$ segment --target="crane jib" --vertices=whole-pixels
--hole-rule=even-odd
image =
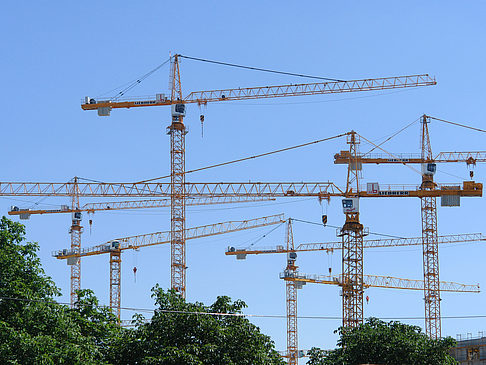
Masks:
[[[342,93],[349,92],[371,91],[436,85],[436,79],[426,74],[416,75],[343,81],[301,84],[291,84],[272,86],[226,89],[190,92],[187,96],[177,101],[172,101],[165,97],[156,96],[154,99],[146,99],[118,100],[114,101],[106,100],[99,101],[86,97],[81,106],[83,110],[94,110],[104,108],[123,108],[170,105],[178,103],[184,104],[189,103],[205,104],[211,102],[242,100],[297,96]]]

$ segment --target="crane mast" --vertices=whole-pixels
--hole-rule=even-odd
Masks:
[[[184,98],[182,94],[179,61],[181,55],[176,54],[171,60],[170,82],[171,86],[171,99],[157,97],[153,99],[121,101],[99,101],[86,97],[84,102],[81,106],[83,110],[98,110],[98,114],[102,116],[109,116],[112,108],[123,108],[171,105],[172,115],[172,122],[168,129],[170,137],[171,171],[171,230],[172,234],[171,243],[171,287],[185,298],[186,284],[186,272],[185,237],[185,179],[185,135],[187,131],[183,122],[185,114],[185,104],[191,103],[204,104],[211,102],[297,96],[380,90],[436,85],[436,81],[427,74],[344,81],[259,87],[202,91],[191,92]]]
[[[297,283],[292,281],[286,281],[286,299],[287,321],[287,347],[288,365],[294,365],[298,364],[298,345],[297,322]],[[297,273],[296,258],[296,252],[289,252],[287,255],[287,264],[286,271],[292,274]],[[293,250],[294,248],[292,225],[291,219],[289,217],[286,229],[286,245],[288,250]]]
[[[363,238],[365,234],[364,228],[359,219],[359,184],[360,166],[357,159],[359,139],[354,130],[347,138],[347,143],[350,145],[349,152],[352,159],[348,166],[346,192],[343,201],[343,208],[346,218],[345,222],[339,234],[342,238],[342,273],[343,277],[342,296],[343,327],[348,328],[353,328],[359,326],[363,320],[363,295],[364,291],[363,282]],[[353,183],[356,187],[353,193]]]
[[[121,304],[121,274],[122,252],[129,249],[136,250],[145,247],[153,246],[168,243],[172,243],[172,231],[133,236],[115,239],[100,245],[84,248],[80,251],[64,249],[53,252],[52,255],[58,259],[66,259],[68,264],[74,260],[78,260],[82,257],[110,253],[110,281],[109,285],[110,306],[120,320]],[[194,239],[234,232],[277,224],[285,222],[282,214],[241,221],[231,221],[186,229],[184,233],[186,239]]]
[[[78,196],[170,196],[171,206],[171,287],[185,298],[186,286],[185,217],[186,199],[188,195],[187,186],[185,182],[185,137],[187,130],[184,124],[185,104],[196,103],[200,105],[214,102],[296,96],[315,95],[382,90],[436,85],[436,80],[427,74],[331,82],[327,82],[258,87],[226,89],[190,92],[185,98],[182,93],[180,71],[180,59],[182,55],[177,54],[171,58],[170,83],[171,93],[170,99],[159,94],[153,99],[123,100],[96,100],[87,96],[81,106],[83,110],[97,110],[99,116],[109,116],[112,109],[117,108],[126,108],[171,105],[171,123],[166,130],[170,137],[171,177],[169,195],[166,190],[162,193],[160,184],[102,184],[95,187],[96,191],[91,190],[91,186],[84,186],[82,191],[78,191]],[[15,186],[7,184],[6,189],[13,189],[6,193],[22,195],[22,188],[25,195],[44,195],[53,188],[53,184],[35,184],[31,186],[24,184]],[[283,192],[283,196],[303,196],[290,188]],[[72,275],[72,281],[79,283],[80,275],[80,265],[77,272]],[[80,243],[76,241],[77,237],[72,234],[73,248],[80,247]],[[82,228],[78,228],[73,222],[73,231],[81,232]],[[0,195],[5,192],[4,187],[0,182]],[[221,193],[213,196],[228,196],[227,192]],[[117,257],[113,256],[114,266],[118,261]],[[59,196],[58,190],[53,190],[54,194]],[[252,193],[245,196],[260,196]],[[61,185],[61,190],[67,187]],[[79,202],[75,208],[79,209]]]
[[[424,290],[425,314],[425,326],[426,334],[433,339],[441,338],[440,290],[439,277],[438,233],[437,230],[437,216],[436,197],[425,196],[421,198],[421,207],[423,250]],[[427,116],[423,115],[421,120],[422,124],[421,135],[421,157],[424,162],[422,165],[422,181],[421,190],[433,190],[437,188],[433,178],[436,168],[436,166],[432,159],[432,152],[428,127],[429,120]]]
[[[81,289],[81,261],[79,257],[72,259],[70,267],[71,275],[70,301],[71,307],[74,307],[78,299],[77,291]],[[72,223],[70,228],[71,244],[71,250],[74,252],[79,253],[81,249],[81,236],[84,228],[81,225],[81,213],[74,212],[72,215]],[[72,188],[72,200],[71,205],[73,210],[78,209],[79,207],[79,191],[77,178],[75,176]]]
[[[93,213],[97,211],[102,211],[127,209],[155,208],[168,206],[167,200],[148,200],[116,201],[97,203],[88,203],[81,207],[79,204],[79,186],[78,179],[76,176],[73,183],[70,187],[72,192],[71,203],[71,209],[67,206],[61,206],[61,209],[23,209],[14,206],[8,213],[10,215],[18,215],[22,219],[29,219],[30,215],[35,214],[55,214],[72,213],[72,223],[70,228],[71,244],[70,255],[68,263],[71,267],[70,271],[70,286],[71,306],[75,305],[77,298],[77,290],[81,289],[81,271],[80,260],[83,251],[81,248],[81,235],[84,229],[80,224],[82,217],[82,212]],[[264,198],[214,197],[216,198],[194,198],[189,200],[188,205],[226,204],[230,203],[269,200]],[[110,252],[110,288],[116,288],[121,286],[121,252],[114,250]],[[113,308],[118,308],[117,314],[120,315],[120,291],[115,289],[110,289],[110,306]]]
[[[434,180],[434,175],[436,171],[436,163],[451,162],[464,162],[469,166],[477,163],[486,161],[486,155],[484,151],[466,152],[442,152],[433,158],[429,130],[430,119],[437,119],[426,115],[420,117],[421,125],[421,133],[420,137],[421,151],[420,156],[405,155],[395,156],[391,154],[388,158],[381,155],[359,155],[357,159],[359,163],[379,163],[410,164],[417,163],[421,164],[421,172],[422,180],[416,195],[421,199],[421,214],[422,236],[424,287],[425,319],[425,332],[432,339],[441,338],[440,307],[439,266],[437,220],[437,206],[436,197],[441,196],[445,198],[444,205],[451,206],[459,205],[459,198],[466,195],[456,190],[457,186],[451,185],[439,185]],[[335,163],[352,163],[353,158],[348,151],[343,151],[335,155]],[[474,185],[480,188],[482,184],[464,180],[463,185],[465,191]],[[449,193],[455,189],[456,193]],[[472,171],[469,176],[473,177]],[[437,194],[440,190],[441,194]]]
[[[171,186],[171,288],[178,292],[184,299],[186,288],[186,263],[185,240],[185,136],[187,133],[183,120],[185,113],[185,105],[181,104],[172,104],[172,120],[171,124],[167,129],[167,133],[170,137],[171,177],[170,188]],[[182,93],[180,76],[179,59],[178,55],[175,55],[171,63],[171,78],[172,82],[171,99],[172,103],[182,100]]]

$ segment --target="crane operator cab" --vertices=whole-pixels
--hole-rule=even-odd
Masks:
[[[72,220],[77,222],[79,223],[82,219],[82,213],[80,212],[73,212],[72,215]]]
[[[346,198],[342,200],[343,212],[344,213],[359,213],[359,198],[355,197],[353,198]]]
[[[186,108],[185,104],[179,103],[177,104],[172,104],[171,107],[171,111],[172,117],[177,119],[181,117],[185,117],[186,113]]]
[[[436,163],[423,163],[422,166],[422,174],[428,176],[433,176],[436,172]]]

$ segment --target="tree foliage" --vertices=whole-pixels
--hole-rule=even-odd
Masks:
[[[135,330],[125,332],[112,347],[112,353],[111,362],[118,364],[130,363],[139,364],[215,364],[223,364],[227,365],[238,364],[279,364],[283,363],[275,349],[273,343],[268,336],[262,335],[257,327],[241,316],[210,315],[202,313],[239,313],[246,306],[244,302],[239,300],[232,302],[229,297],[221,296],[210,306],[206,306],[201,303],[187,303],[182,297],[172,290],[166,292],[157,286],[153,290],[153,295],[157,308],[154,315],[149,323],[144,323],[140,317],[134,320],[139,323]]]
[[[368,318],[365,323],[354,329],[339,328],[337,332],[340,336],[337,349],[327,352],[314,347],[310,352],[309,365],[328,365],[345,364],[349,365],[370,363],[377,364],[391,364],[396,365],[400,364],[417,365],[439,365],[456,364],[456,362],[448,353],[449,348],[455,345],[455,340],[450,337],[437,340],[433,340],[421,332],[421,327],[404,324],[397,321],[392,321],[387,323],[375,318]]]
[[[54,298],[61,293],[51,279],[45,275],[36,252],[39,248],[37,243],[24,243],[25,230],[23,225],[11,221],[3,217],[0,221],[0,358],[3,364],[52,364],[56,363],[77,364],[103,364],[106,338],[111,338],[113,332],[119,331],[115,317],[106,309],[98,309],[96,299],[91,291],[80,291],[78,304],[75,310],[54,302]]]
[[[4,217],[0,221],[0,364],[169,364],[254,364],[283,364],[270,338],[260,333],[259,329],[241,316],[207,315],[202,312],[223,313],[239,313],[247,305],[239,300],[232,302],[227,296],[218,297],[215,303],[207,307],[200,303],[188,303],[179,295],[172,291],[165,292],[157,286],[152,290],[157,308],[153,317],[147,324],[139,314],[133,319],[137,325],[135,329],[124,329],[120,327],[116,318],[107,307],[100,306],[97,299],[90,290],[78,290],[78,301],[73,309],[53,301],[61,292],[44,272],[37,254],[38,244],[24,242],[25,227]]]

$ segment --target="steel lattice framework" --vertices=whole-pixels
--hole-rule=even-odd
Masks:
[[[111,252],[110,243],[117,242],[121,251],[132,249],[138,249],[151,246],[169,243],[171,242],[171,231],[158,232],[114,239],[102,244],[84,248],[78,253],[65,249],[57,250],[52,252],[52,256],[61,259],[67,259],[73,257],[82,257],[103,254]],[[238,221],[228,221],[207,225],[187,228],[185,234],[186,240],[207,237],[220,234],[239,231],[248,229],[268,226],[285,222],[283,214],[268,216],[257,218]]]
[[[178,103],[191,104],[189,103],[205,104],[212,102],[274,98],[280,97],[303,96],[354,92],[371,91],[436,85],[436,79],[426,74],[404,76],[329,82],[298,84],[291,84],[275,86],[225,89],[204,91],[196,91],[189,93],[186,97],[178,99],[173,97],[180,94],[180,84],[174,82],[175,77],[171,75],[171,84],[179,87],[175,93],[173,88],[172,99],[142,98],[130,98],[130,100],[125,100],[121,98],[115,101],[105,100],[101,100],[91,103],[83,103],[81,106],[83,110],[96,110],[102,108],[116,109],[117,108],[128,108],[171,105]],[[177,64],[177,70],[173,65],[171,73],[173,75],[175,70],[179,71],[178,64],[178,55],[174,55],[174,59]]]
[[[366,289],[371,287],[378,288],[402,289],[422,291],[424,288],[424,280],[399,278],[390,276],[370,275],[363,275],[363,285]],[[345,280],[343,275],[333,276],[297,273],[294,277],[286,276],[282,273],[280,277],[285,280],[291,280],[297,282],[303,282],[325,284],[340,286],[344,285]],[[478,293],[480,292],[480,288],[479,284],[474,285],[451,282],[440,281],[440,287],[441,291],[448,292]]]
[[[171,171],[171,269],[171,288],[176,290],[183,297],[185,297],[186,283],[186,274],[185,231],[185,138],[186,130],[181,118],[180,120],[174,120],[168,130],[170,137]]]
[[[325,251],[329,252],[342,249],[342,241],[334,241],[336,242],[316,243],[306,243],[298,244],[294,249],[290,250],[281,245],[265,247],[253,247],[252,249],[229,247],[224,255],[234,256],[238,255],[243,258],[246,255],[252,255],[297,252],[316,251]],[[422,237],[399,238],[383,239],[369,239],[363,240],[363,248],[372,248],[395,247],[407,246],[422,245],[423,239]],[[479,242],[486,241],[486,236],[480,233],[472,233],[468,234],[458,234],[438,236],[438,244],[444,244],[471,242]]]
[[[15,207],[7,213],[10,215],[19,215],[28,216],[36,214],[54,214],[65,213],[82,212],[93,213],[99,211],[126,210],[137,209],[144,209],[155,208],[170,207],[170,199],[153,199],[149,200],[140,200],[118,201],[87,203],[77,209],[73,209],[66,205],[62,205],[59,209],[25,209],[13,206]],[[229,204],[251,202],[266,201],[275,200],[275,198],[245,197],[216,197],[196,198],[192,198],[186,199],[185,206],[211,205],[222,204]]]
[[[184,236],[185,214],[185,199],[190,192],[184,186],[184,154],[185,146],[184,142],[185,128],[182,117],[185,113],[179,114],[175,109],[185,110],[184,104],[196,103],[205,105],[209,102],[215,102],[283,97],[327,94],[381,90],[435,85],[436,81],[427,74],[356,80],[299,84],[291,84],[276,86],[225,89],[191,92],[184,98],[182,94],[179,60],[183,56],[176,54],[171,60],[170,82],[171,94],[170,99],[160,94],[153,98],[135,98],[131,100],[114,99],[110,100],[97,100],[87,97],[81,106],[83,110],[98,110],[98,114],[102,116],[109,116],[112,109],[123,108],[172,105],[172,123],[168,130],[171,137],[171,182],[170,186],[171,208],[171,229],[172,233],[171,244],[172,249],[171,262],[171,286],[183,296],[185,296],[185,240]],[[285,196],[294,195],[298,196],[298,191],[289,188],[284,192]],[[227,196],[227,192],[222,192],[220,196]]]
[[[386,153],[367,153],[358,155],[358,160],[367,163],[394,164],[398,163],[407,164],[417,164],[424,163],[427,161],[422,158],[420,154],[410,153],[400,153],[396,154]],[[470,152],[441,152],[433,158],[433,161],[437,163],[459,162],[463,162],[469,165],[474,165],[481,162],[486,162],[486,151],[474,151]],[[334,164],[346,164],[349,159],[349,151],[342,151],[334,156]]]
[[[170,200],[140,200],[103,202],[97,203],[89,203],[79,208],[79,193],[78,179],[75,176],[73,185],[69,185],[72,189],[72,197],[71,207],[63,206],[59,209],[21,209],[17,207],[12,207],[12,210],[7,213],[10,215],[19,215],[21,219],[27,219],[34,214],[50,214],[71,213],[73,217],[72,224],[70,228],[71,242],[71,250],[62,250],[56,255],[62,255],[68,252],[72,260],[70,260],[71,270],[70,282],[71,284],[71,306],[75,303],[77,298],[76,291],[81,288],[81,270],[80,257],[92,254],[95,250],[81,249],[81,239],[83,228],[80,224],[81,217],[80,213],[84,212],[93,213],[97,211],[102,211],[128,209],[134,209],[166,207],[170,206]],[[186,205],[197,205],[224,204],[240,202],[247,202],[269,200],[273,198],[247,197],[208,197],[204,198],[191,198]],[[139,244],[147,244],[146,240],[158,241],[162,240],[155,234],[150,235],[137,236],[141,240]],[[130,243],[136,246],[138,244],[132,240]],[[112,301],[116,304],[120,299]],[[105,245],[98,249],[106,248],[106,243]],[[194,230],[190,230],[190,233],[195,233]],[[110,273],[114,270],[110,269]]]
[[[298,355],[297,310],[297,283],[292,281],[286,281],[286,298],[287,320],[287,347],[288,365],[294,365],[298,364]],[[288,221],[286,232],[286,245],[289,250],[294,249],[294,244],[291,218]],[[290,273],[296,273],[297,268],[295,261],[295,257],[289,254],[287,257],[287,265],[286,270]]]
[[[167,131],[170,137],[171,177],[170,187],[171,199],[171,288],[178,292],[184,299],[186,288],[186,264],[185,241],[185,200],[186,196],[185,191],[185,136],[187,132],[183,120],[183,116],[176,116],[173,112],[172,117],[172,122]],[[171,100],[182,100],[182,93],[179,64],[177,54],[171,65]]]
[[[353,212],[345,212],[346,219],[339,235],[342,237],[342,273],[343,277],[342,292],[342,301],[343,327],[348,328],[353,328],[359,326],[363,321],[363,296],[364,292],[363,281],[363,246],[364,228],[359,219],[359,211]],[[357,161],[359,139],[355,131],[346,137],[349,145],[349,152],[351,157],[351,161],[348,165],[346,197],[353,197],[353,191],[359,191],[360,168]]]
[[[437,233],[437,210],[435,197],[422,197],[421,202],[422,234],[423,242],[424,297],[425,309],[425,324],[426,334],[433,339],[441,338],[440,290],[439,277],[438,231]],[[433,160],[428,125],[428,118],[424,115],[422,118],[421,141],[421,158],[425,161],[424,165],[432,164]],[[433,173],[428,173],[426,169],[423,169],[421,190],[436,190],[436,185],[433,180]]]
[[[71,286],[70,291],[70,299],[71,307],[74,307],[78,300],[78,296],[77,291],[81,289],[81,262],[80,258],[74,258],[70,268],[71,274],[70,282]],[[72,224],[70,228],[71,244],[71,250],[76,253],[79,253],[81,249],[81,237],[83,229],[81,225],[81,219],[73,214],[72,220]],[[76,177],[72,186],[72,209],[75,209],[79,207],[79,194]]]
[[[121,313],[121,250],[117,250],[110,253],[110,308],[115,311],[115,314],[119,320],[120,319]]]
[[[81,252],[65,249],[53,252],[53,256],[60,259],[74,260],[78,260],[82,257],[110,253],[110,306],[114,309],[119,319],[120,318],[121,296],[121,264],[122,260],[121,255],[123,251],[130,249],[135,249],[168,243],[172,243],[172,231],[167,231],[115,239],[100,245],[81,249]],[[185,230],[184,234],[186,239],[195,239],[267,226],[285,222],[283,214],[270,216],[240,221],[231,221],[190,228]]]
[[[349,151],[342,151],[335,155],[335,163],[358,164],[367,163],[412,164],[417,163],[422,165],[422,182],[415,195],[421,199],[422,243],[423,250],[424,290],[425,314],[425,333],[434,340],[441,337],[440,309],[439,260],[438,250],[439,238],[437,228],[437,206],[436,197],[442,196],[435,194],[439,191],[443,192],[455,190],[455,194],[449,194],[456,197],[465,196],[474,196],[457,192],[457,185],[440,185],[435,182],[433,177],[436,169],[436,163],[451,162],[464,162],[469,166],[486,161],[486,151],[464,152],[442,152],[433,158],[428,125],[431,119],[437,119],[423,114],[421,118],[421,155],[411,154],[359,154],[355,158]],[[472,181],[463,181],[463,187],[483,185]]]
[[[261,198],[306,197],[314,197],[325,199],[332,197],[345,197],[345,189],[340,188],[331,182],[252,182],[189,183],[185,182],[185,188],[186,200],[190,198],[232,198],[236,197]],[[478,197],[482,196],[483,184],[472,181],[464,181],[462,187],[458,187],[457,183],[437,184],[437,190],[421,190],[421,185],[413,184],[380,184],[380,190],[376,192],[368,192],[364,186],[357,191],[353,191],[353,195],[365,198],[419,197],[428,196],[438,197],[448,195],[473,196]],[[171,183],[78,183],[78,196],[91,198],[104,197],[129,197],[146,198],[150,197],[163,198],[171,198]],[[0,182],[0,196],[72,197],[72,183],[9,182],[8,182]]]
[[[357,214],[352,216],[348,214],[346,216],[346,222],[342,229],[341,234],[343,238],[342,268],[343,277],[342,290],[342,302],[343,326],[347,328],[353,328],[359,326],[363,321],[363,295],[364,291],[363,280],[363,226],[359,221],[359,215]]]

